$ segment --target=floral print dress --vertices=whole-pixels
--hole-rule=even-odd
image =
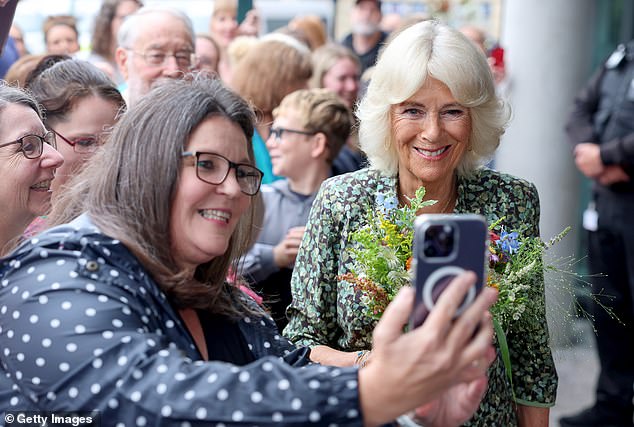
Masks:
[[[290,322],[283,334],[296,344],[311,346],[321,344],[345,351],[354,351],[371,348],[372,333],[377,321],[366,315],[367,311],[360,294],[347,282],[337,278],[353,270],[353,262],[346,249],[349,245],[349,234],[362,226],[379,197],[396,196],[397,177],[385,177],[375,170],[365,169],[360,171],[332,178],[324,183],[314,203],[297,259],[291,284],[293,301],[287,312]],[[500,356],[490,368],[488,391],[474,417],[465,425],[482,426],[517,426],[514,403],[530,406],[549,407],[555,404],[557,376],[549,344],[548,328],[544,312],[537,314],[544,320],[538,328],[507,335],[511,359],[513,391]],[[534,185],[518,178],[483,168],[468,177],[458,177],[458,197],[454,213],[476,213],[484,216],[490,223],[504,216],[504,224],[509,230],[524,227],[527,236],[539,236],[539,198]],[[544,295],[542,281],[539,295]]]

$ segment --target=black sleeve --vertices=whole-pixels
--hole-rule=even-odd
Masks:
[[[580,143],[589,142],[598,143],[598,138],[594,131],[593,122],[593,117],[598,108],[600,95],[599,90],[599,86],[605,70],[603,66],[590,79],[583,89],[579,92],[574,101],[573,109],[566,124],[565,129],[570,143],[574,146]]]
[[[600,147],[600,154],[603,163],[607,165],[621,165],[631,175],[634,168],[634,133],[630,133],[621,137],[615,138],[609,141],[603,142]]]

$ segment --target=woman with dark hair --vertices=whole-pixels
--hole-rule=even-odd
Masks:
[[[117,47],[117,35],[119,27],[125,18],[136,11],[143,6],[142,0],[103,0],[101,7],[96,17],[94,27],[91,44],[92,50],[88,60],[107,73],[117,85],[123,84],[124,80],[115,62],[115,51]]]
[[[57,176],[52,188],[56,192],[65,184],[68,178],[79,172],[85,163],[106,140],[106,134],[116,121],[119,114],[125,107],[125,103],[120,93],[106,74],[88,62],[71,59],[70,57],[50,55],[43,58],[27,80],[26,87],[45,110],[44,125],[56,134],[60,152],[65,160],[64,164],[57,172]]]
[[[47,131],[42,122],[42,115],[39,105],[29,94],[20,89],[0,83],[0,174],[2,181],[0,188],[0,256],[6,254],[15,241],[20,237],[25,229],[38,215],[42,215],[50,208],[51,184],[54,180],[56,169],[62,165],[64,159],[56,149],[56,141],[54,133]]]
[[[376,351],[372,364],[363,370],[308,365],[307,349],[295,349],[277,333],[272,322],[244,293],[224,281],[229,266],[246,249],[252,232],[253,198],[259,190],[262,174],[255,166],[250,141],[253,131],[253,112],[241,98],[224,88],[218,80],[197,78],[190,80],[172,80],[154,89],[124,116],[113,131],[109,149],[99,151],[65,194],[66,205],[51,217],[56,223],[83,211],[73,222],[56,226],[21,246],[2,265],[4,276],[0,289],[0,338],[3,349],[0,355],[0,411],[96,411],[107,424],[138,425],[304,425],[308,423],[373,426],[383,424],[422,404],[438,399],[428,413],[429,426],[456,425],[469,416],[487,386],[484,371],[493,357],[491,321],[487,309],[496,297],[493,290],[485,291],[457,321],[451,319],[473,279],[466,274],[453,282],[438,303],[440,309],[421,327],[404,334],[401,330],[413,303],[413,292],[403,292],[389,309],[376,332]]]

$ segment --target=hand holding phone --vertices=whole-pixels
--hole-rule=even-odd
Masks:
[[[459,316],[473,301],[486,281],[486,271],[488,231],[485,218],[479,215],[467,214],[427,214],[417,217],[414,226],[413,264],[414,277],[413,282],[416,292],[414,309],[410,318],[410,330],[421,324],[433,308],[439,296],[456,276],[465,271],[473,271],[477,277],[476,284],[470,289],[454,316]]]

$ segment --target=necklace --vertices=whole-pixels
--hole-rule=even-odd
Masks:
[[[438,205],[437,203],[431,206],[430,207],[433,213],[446,214],[452,213],[455,208],[455,204],[457,201],[457,192],[456,188],[455,177],[450,189],[450,194],[448,198],[441,209],[435,212],[434,212],[433,208]],[[407,197],[402,194],[397,189],[397,196],[400,206],[405,206],[407,203]]]
[[[450,207],[453,203],[455,198],[453,195],[447,199],[447,201],[443,207],[439,212],[440,213],[452,213],[454,209],[452,206],[450,209]]]
[[[451,205],[456,201],[457,197],[455,195],[451,195],[453,196],[449,197],[443,206],[439,211],[433,213],[445,214],[444,213],[450,214],[448,213],[452,213],[455,207]],[[398,197],[400,206],[404,206],[405,202],[404,197],[399,195]],[[429,208],[432,208],[437,205],[433,205]]]

